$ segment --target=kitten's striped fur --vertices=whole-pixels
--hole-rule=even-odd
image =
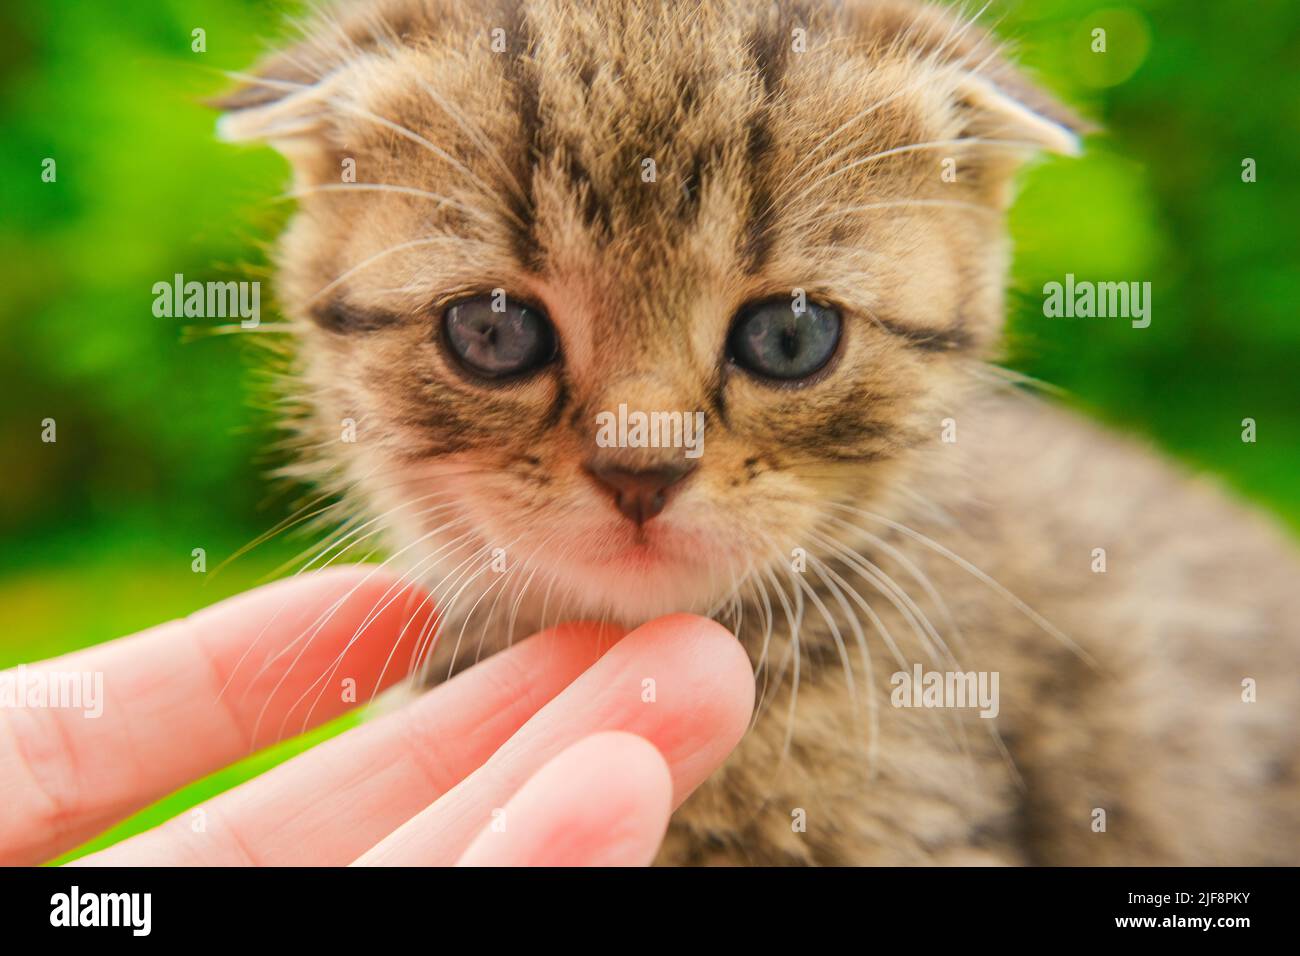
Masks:
[[[1263,522],[1133,447],[1001,386],[984,361],[997,352],[1008,250],[1003,219],[1014,171],[1033,150],[1073,151],[1080,122],[1023,79],[971,17],[902,0],[501,0],[380,0],[327,11],[226,101],[228,138],[269,140],[291,158],[301,207],[281,246],[279,292],[294,328],[303,471],[383,519],[390,545],[450,610],[434,655],[443,672],[485,635],[488,647],[566,614],[634,622],[672,610],[719,614],[751,649],[763,693],[754,728],[727,765],[678,811],[662,858],[671,862],[850,863],[1296,863],[1298,574],[1293,548]],[[705,411],[708,452],[689,486],[651,527],[654,561],[626,558],[634,533],[584,477],[596,412],[618,407]],[[440,307],[462,293],[499,288],[546,309],[559,331],[562,361],[519,385],[486,388],[457,374],[434,333]],[[772,388],[741,375],[723,359],[728,323],[744,303],[798,289],[843,311],[846,337],[827,372],[800,388]],[[920,661],[928,668],[1000,672],[1001,716],[891,708],[888,675]],[[486,569],[494,546],[512,557],[504,582]],[[1259,702],[1242,703],[1242,679],[1259,680]],[[358,423],[356,444],[336,440],[347,419]],[[1106,574],[1089,567],[1097,547],[1108,553]],[[666,452],[647,450],[628,459],[651,466]],[[806,571],[790,570],[793,549],[808,552]],[[944,419],[954,420],[958,441],[940,442]],[[350,158],[357,182],[339,178]]]

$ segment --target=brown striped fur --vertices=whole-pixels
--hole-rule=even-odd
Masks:
[[[1008,247],[1003,219],[1014,171],[1034,149],[1071,150],[1080,122],[1017,74],[985,34],[948,10],[899,0],[501,0],[377,0],[327,11],[226,101],[228,138],[270,140],[291,159],[302,203],[279,251],[279,288],[297,343],[291,390],[306,474],[381,520],[389,548],[449,606],[434,665],[444,670],[560,614],[635,622],[672,610],[719,614],[751,649],[764,693],[756,725],[728,764],[679,810],[663,854],[667,862],[850,863],[1187,863],[1297,862],[1297,564],[1292,547],[1261,521],[1138,450],[1035,401],[991,387],[985,360],[998,348]],[[706,412],[703,464],[663,515],[639,533],[594,490],[582,466],[593,453],[594,414],[618,407]],[[457,295],[497,288],[546,310],[558,330],[561,360],[526,381],[490,387],[459,374],[437,336],[439,310]],[[726,331],[742,305],[798,289],[841,310],[847,328],[827,370],[797,388],[758,383],[725,361]],[[890,707],[888,675],[912,663],[1001,673],[999,718]],[[492,547],[509,555],[505,580],[487,569]],[[666,452],[625,453],[628,463],[654,466]],[[1242,703],[1241,681],[1259,680],[1259,702]],[[1109,552],[1107,574],[1089,569],[1095,547]],[[790,571],[794,548],[810,555],[806,572]],[[944,419],[956,422],[958,441],[940,442]],[[357,442],[338,440],[344,421],[356,421]],[[1092,829],[1096,808],[1107,810],[1106,832]],[[350,158],[359,189],[339,179]],[[896,525],[941,543],[946,555]]]

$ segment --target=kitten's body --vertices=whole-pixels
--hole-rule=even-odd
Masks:
[[[1091,659],[1084,659],[971,573],[916,539],[865,518],[846,517],[885,538],[934,584],[956,619],[965,641],[949,641],[959,664],[1000,672],[1001,712],[995,720],[955,711],[893,708],[887,679],[899,667],[877,639],[872,641],[880,745],[873,759],[853,721],[867,709],[848,702],[838,651],[820,615],[809,607],[799,639],[812,649],[799,688],[788,755],[788,691],[782,691],[733,756],[678,812],[663,854],[664,862],[872,864],[1295,864],[1300,850],[1300,775],[1296,739],[1300,718],[1297,624],[1300,618],[1300,566],[1291,543],[1267,523],[1134,445],[1031,399],[1017,395],[974,402],[959,415],[959,442],[944,448],[932,474],[911,486],[923,504],[901,506],[894,517],[978,566],[1068,634]],[[943,633],[942,616],[898,560],[861,538],[851,545],[905,587]],[[911,660],[927,661],[910,626],[887,601],[872,602]],[[1258,703],[1243,703],[1242,680],[1258,682]],[[864,595],[874,592],[849,569],[840,573]],[[1094,572],[1094,548],[1106,549],[1106,571]],[[799,808],[806,815],[806,833],[793,830]],[[1097,808],[1105,810],[1105,833],[1094,829]]]
[[[429,582],[445,612],[433,672],[564,614],[636,622],[666,611],[726,609],[768,687],[757,723],[730,762],[679,810],[663,856],[674,862],[1295,862],[1300,832],[1296,767],[1298,568],[1292,547],[1260,522],[1137,450],[1042,404],[990,390],[982,359],[997,351],[1007,250],[1001,215],[1025,149],[1072,150],[1071,117],[1023,81],[976,30],[945,14],[900,0],[796,3],[512,0],[491,7],[452,0],[386,0],[317,30],[229,101],[228,136],[270,139],[293,159],[303,207],[282,244],[279,290],[299,345],[293,392],[309,474],[381,518],[398,561]],[[658,518],[633,525],[590,480],[591,462],[646,469],[668,463],[671,452],[596,449],[593,416],[619,408],[702,411],[708,418],[702,464]],[[468,377],[438,333],[449,300],[498,287],[548,313],[561,346],[554,361],[505,387]],[[727,356],[729,328],[748,303],[800,291],[844,314],[846,332],[830,365],[794,385],[753,377]],[[891,707],[889,675],[914,666],[999,674],[1000,714]],[[508,577],[496,578],[494,548],[509,556]],[[1242,700],[1245,679],[1258,681],[1258,702]],[[338,178],[352,159],[357,183]]]

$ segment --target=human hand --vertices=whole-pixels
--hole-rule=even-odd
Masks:
[[[755,693],[749,661],[734,637],[710,620],[678,614],[653,621],[628,634],[590,624],[561,625],[516,644],[396,710],[330,740],[201,806],[203,827],[192,826],[193,812],[76,862],[94,865],[635,865],[652,861],[672,810],[725,759],[745,731]],[[35,864],[56,856],[165,794],[285,736],[336,716],[352,706],[337,689],[349,677],[360,700],[399,679],[431,617],[424,594],[374,569],[359,565],[278,582],[145,632],[24,668],[28,684],[62,673],[103,674],[102,716],[51,707],[0,707],[0,864]]]

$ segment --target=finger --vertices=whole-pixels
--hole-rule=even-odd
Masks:
[[[191,813],[78,862],[94,865],[345,865],[443,794],[479,766],[546,703],[597,660],[623,633],[615,628],[576,624],[560,626],[532,637],[468,669],[406,707],[332,739],[198,808],[204,825],[197,833]]]
[[[357,860],[360,865],[447,865],[457,860],[490,819],[539,767],[582,737],[604,730],[623,730],[646,738],[665,756],[671,772],[676,806],[721,763],[741,738],[753,709],[754,685],[749,659],[733,635],[711,620],[682,614],[655,620],[632,632],[523,726],[484,765]]]
[[[653,860],[667,828],[673,800],[672,774],[662,755],[644,738],[621,732],[606,732],[585,738],[561,752],[533,775],[467,849],[457,864],[468,866],[645,866]]]
[[[175,622],[64,657],[27,667],[21,676],[28,688],[70,674],[96,698],[93,707],[0,709],[0,864],[41,862],[87,838],[113,822],[186,783],[248,755],[252,751],[342,713],[354,700],[365,703],[374,688],[404,676],[412,653],[432,614],[423,592],[403,585],[388,572],[359,566],[294,578],[252,591]]]

